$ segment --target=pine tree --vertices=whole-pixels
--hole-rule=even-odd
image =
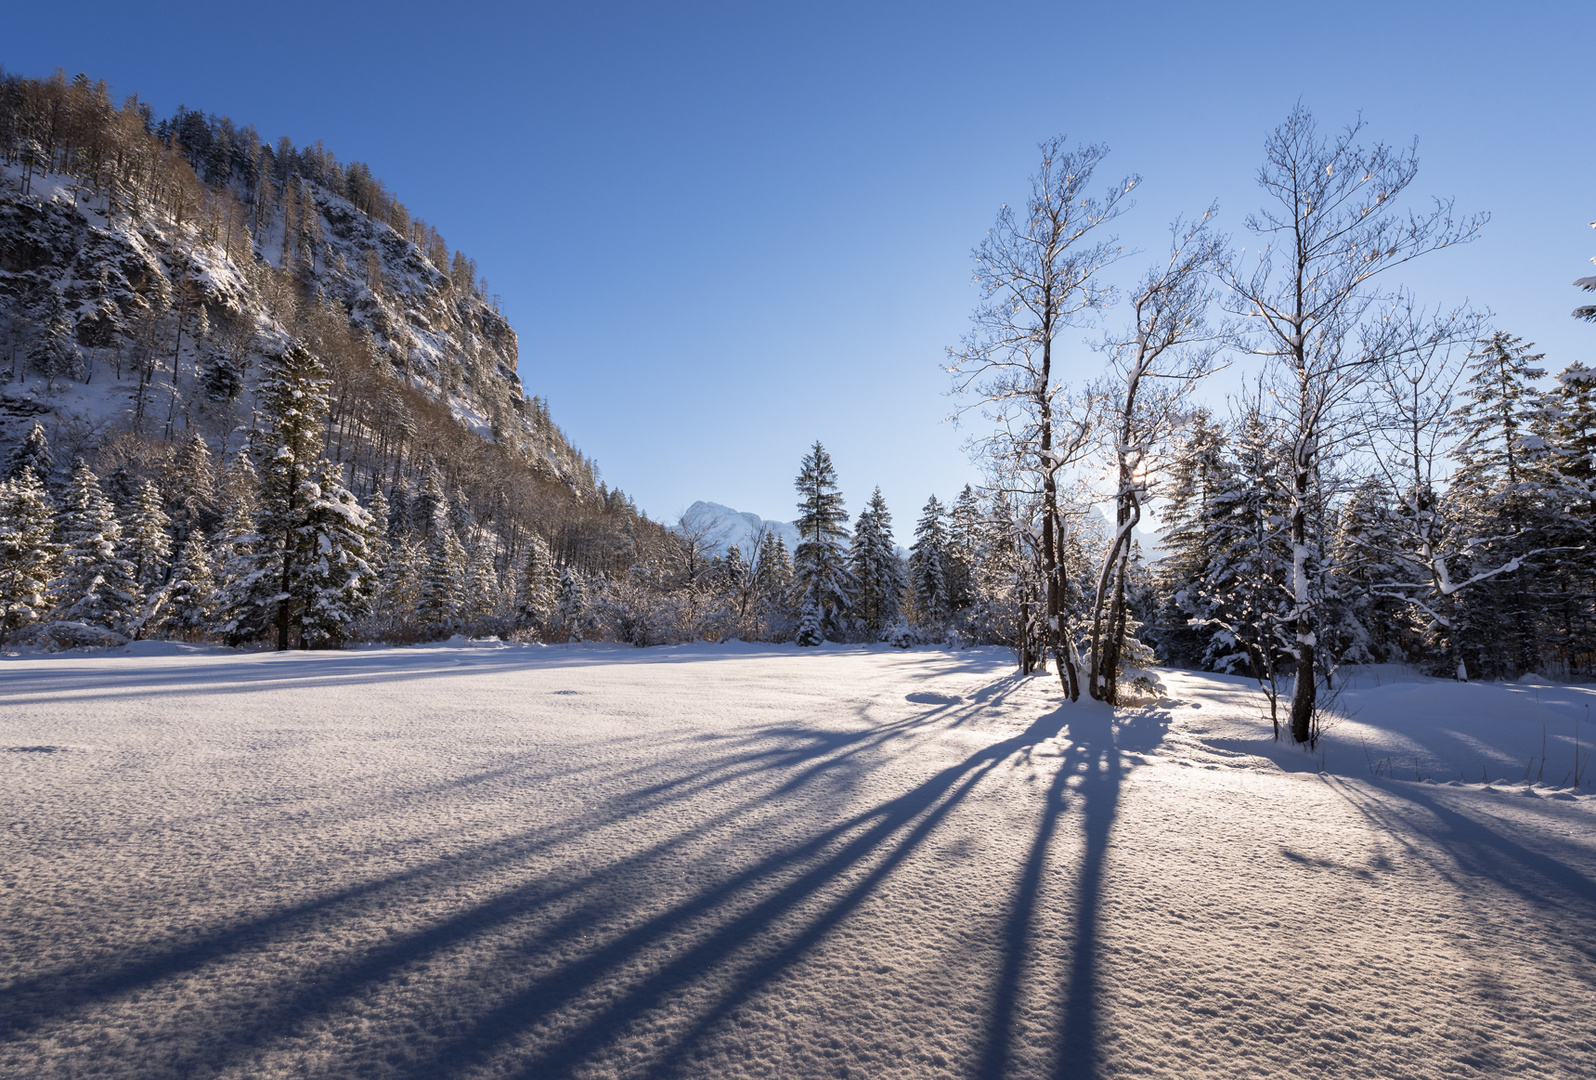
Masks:
[[[467,555],[448,518],[446,507],[440,507],[433,517],[426,545],[426,559],[420,584],[417,606],[417,618],[426,632],[436,637],[444,637],[459,631],[464,595],[464,579]]]
[[[164,509],[162,494],[154,482],[147,480],[140,485],[124,531],[122,554],[133,566],[135,578],[147,598],[166,584],[172,546],[169,532],[170,520]]]
[[[760,633],[766,640],[779,641],[787,640],[794,628],[793,598],[796,591],[793,563],[783,537],[772,531],[766,531],[761,539],[757,564],[754,571]]]
[[[318,555],[306,546],[311,533],[306,531],[307,499],[323,469],[323,431],[327,408],[325,393],[326,371],[319,358],[296,341],[278,355],[267,359],[257,397],[267,428],[260,433],[260,511],[257,523],[267,548],[277,553],[275,621],[279,651],[288,648],[308,596],[295,585],[302,580],[299,566]]]
[[[982,526],[982,515],[979,500],[972,486],[966,483],[951,511],[944,571],[946,580],[950,613],[956,617],[969,609],[975,601],[975,568],[979,555]]]
[[[533,533],[527,545],[527,556],[521,571],[514,604],[514,616],[517,626],[524,629],[541,630],[549,621],[553,613],[560,577],[548,545],[541,535]]]
[[[473,546],[465,569],[462,619],[469,634],[476,635],[486,634],[491,629],[499,609],[501,587],[495,561],[493,546],[483,536],[479,536]]]
[[[1489,561],[1526,560],[1518,570],[1481,582],[1446,602],[1452,627],[1438,627],[1434,642],[1469,672],[1484,677],[1516,675],[1539,664],[1536,620],[1547,605],[1547,563],[1528,554],[1534,549],[1552,546],[1559,516],[1557,501],[1547,489],[1555,484],[1547,401],[1534,386],[1546,373],[1532,344],[1498,331],[1475,345],[1467,360],[1468,379],[1463,402],[1452,417],[1461,439],[1454,455],[1459,465],[1447,493],[1445,512],[1451,531],[1458,537],[1492,537],[1486,545],[1473,545],[1471,565],[1456,567],[1457,580],[1465,580]]]
[[[866,641],[876,641],[899,621],[904,581],[892,534],[891,517],[880,490],[876,488],[870,501],[858,517],[850,546],[848,565],[857,585],[853,609],[855,623]]]
[[[945,567],[947,559],[947,535],[944,509],[936,497],[932,494],[916,527],[916,537],[909,560],[909,583],[915,599],[915,607],[920,627],[935,638],[940,638],[945,632],[950,610]]]
[[[842,542],[846,537],[846,513],[832,461],[818,440],[803,460],[795,485],[800,496],[797,525],[801,540],[793,561],[796,586],[800,593],[800,623],[797,641],[801,645],[817,645],[822,640],[841,640],[852,601],[855,582],[848,571]]]
[[[310,647],[341,647],[367,610],[376,586],[376,574],[367,560],[374,527],[371,516],[339,480],[337,468],[322,460],[312,479],[307,481],[303,499],[303,523],[298,527],[296,540],[301,552],[296,560],[293,584],[303,641]]]
[[[588,623],[588,607],[586,593],[581,580],[568,565],[562,569],[556,597],[554,616],[554,627],[567,641],[583,641],[583,633]]]
[[[1217,555],[1216,515],[1219,495],[1234,485],[1234,471],[1225,456],[1226,433],[1203,409],[1194,414],[1174,456],[1169,482],[1170,498],[1163,512],[1162,556],[1156,572],[1161,602],[1151,629],[1166,663],[1200,668],[1212,661],[1211,640],[1219,628],[1208,622],[1193,627],[1192,620],[1204,620],[1211,612],[1197,602]]]
[[[192,535],[210,532],[217,525],[215,467],[208,444],[201,435],[195,433],[184,441],[172,458],[164,478],[164,489],[167,496],[167,511],[172,523],[175,536],[180,544]]]
[[[371,520],[371,534],[368,546],[368,563],[380,582],[392,550],[391,527],[391,507],[379,484],[373,490],[367,510]]]
[[[74,327],[60,288],[52,284],[34,315],[40,328],[28,350],[27,357],[30,368],[45,378],[51,387],[57,379],[73,379],[83,376],[83,366],[81,354],[74,338]]]
[[[1383,589],[1393,582],[1416,580],[1423,568],[1392,556],[1400,547],[1396,523],[1393,518],[1394,494],[1379,479],[1369,478],[1357,487],[1338,514],[1329,554],[1331,571],[1327,576],[1336,590],[1326,601],[1325,648],[1338,664],[1372,664],[1404,661],[1415,642],[1411,608]]]
[[[44,487],[30,468],[24,468],[17,477],[0,482],[0,643],[4,642],[6,635],[44,617],[48,610],[47,590],[57,558],[57,551],[52,539],[54,529],[53,508]]]
[[[213,605],[215,628],[229,645],[236,646],[264,635],[276,608],[277,580],[273,572],[281,560],[271,543],[258,529],[258,480],[247,455],[238,455],[224,482],[226,512],[217,537],[215,562],[219,568],[219,582]]]
[[[191,640],[207,635],[213,622],[217,589],[214,565],[204,535],[192,532],[181,546],[169,586],[163,627]]]
[[[1587,321],[1596,322],[1596,304],[1583,304],[1573,309],[1573,317]],[[1575,287],[1587,292],[1596,292],[1596,276],[1584,276],[1574,281]],[[1596,229],[1596,222],[1592,222],[1592,227]],[[1596,258],[1592,258],[1591,262],[1596,262]]]
[[[4,478],[8,480],[18,480],[25,470],[31,470],[38,481],[48,489],[54,476],[55,462],[43,425],[36,420],[23,440],[13,450],[7,461]]]
[[[51,584],[58,618],[84,622],[119,630],[125,628],[139,611],[143,599],[133,564],[120,554],[121,528],[109,499],[104,495],[96,476],[80,458],[74,465],[64,496],[58,535],[64,547],[61,558],[61,575]]]

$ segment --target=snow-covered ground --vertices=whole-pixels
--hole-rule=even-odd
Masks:
[[[668,649],[443,647],[273,656],[146,644],[135,654],[0,660],[0,987],[0,1076],[427,1077],[1596,1076],[1596,804],[1561,784],[1593,733],[1582,687],[1450,685],[1377,670],[1354,675],[1322,756],[1274,746],[1244,681],[1169,672],[1167,701],[1138,711],[1059,703],[1054,679],[1017,677],[1002,651],[809,650],[736,644]]]

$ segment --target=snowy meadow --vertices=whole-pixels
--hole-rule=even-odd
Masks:
[[[132,651],[0,659],[0,798],[3,802],[0,1072],[8,1076],[518,1077],[1566,1076],[1596,1073],[1596,856],[1588,778],[1593,690],[1547,682],[1454,684],[1383,666],[1344,676],[1335,719],[1313,752],[1274,742],[1262,697],[1241,678],[1165,671],[1163,698],[1135,708],[1060,701],[1056,676],[1016,674],[1010,650],[768,645],[431,647],[269,654],[141,642]]]

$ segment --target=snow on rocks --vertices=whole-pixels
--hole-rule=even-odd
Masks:
[[[22,1076],[488,1076],[680,1077],[1407,1076],[1589,1074],[1596,1027],[1585,993],[1596,973],[1596,846],[1584,793],[1415,782],[1369,769],[1351,724],[1395,758],[1411,744],[1451,768],[1450,754],[1519,748],[1483,722],[1489,709],[1512,704],[1520,726],[1580,704],[1579,690],[1468,686],[1410,682],[1346,690],[1363,704],[1314,757],[1271,743],[1255,691],[1239,680],[1161,671],[1168,697],[1138,710],[1060,702],[1054,676],[1019,677],[1001,650],[814,649],[736,643],[652,649],[435,646],[350,652],[39,657],[0,661],[0,896],[0,1074]]]

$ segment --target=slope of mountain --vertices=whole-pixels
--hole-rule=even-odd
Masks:
[[[391,197],[360,162],[344,166],[322,147],[271,146],[229,120],[185,110],[160,123],[132,97],[116,108],[102,84],[0,77],[0,450],[19,441],[35,420],[45,423],[61,469],[82,454],[103,474],[115,468],[153,477],[178,443],[198,433],[218,458],[242,448],[255,428],[254,385],[261,359],[300,339],[323,359],[329,374],[328,450],[357,494],[393,490],[404,503],[437,468],[452,497],[513,547],[529,529],[543,532],[563,558],[600,570],[625,566],[639,516],[625,496],[598,483],[593,467],[554,424],[543,401],[527,395],[517,373],[518,339],[468,259]]]
[[[723,554],[735,544],[746,557],[753,552],[762,533],[770,532],[783,539],[789,551],[795,550],[799,542],[798,529],[794,523],[763,519],[752,513],[737,511],[721,504],[701,500],[694,503],[682,514],[678,530],[690,533],[701,538],[708,549],[715,554]]]

